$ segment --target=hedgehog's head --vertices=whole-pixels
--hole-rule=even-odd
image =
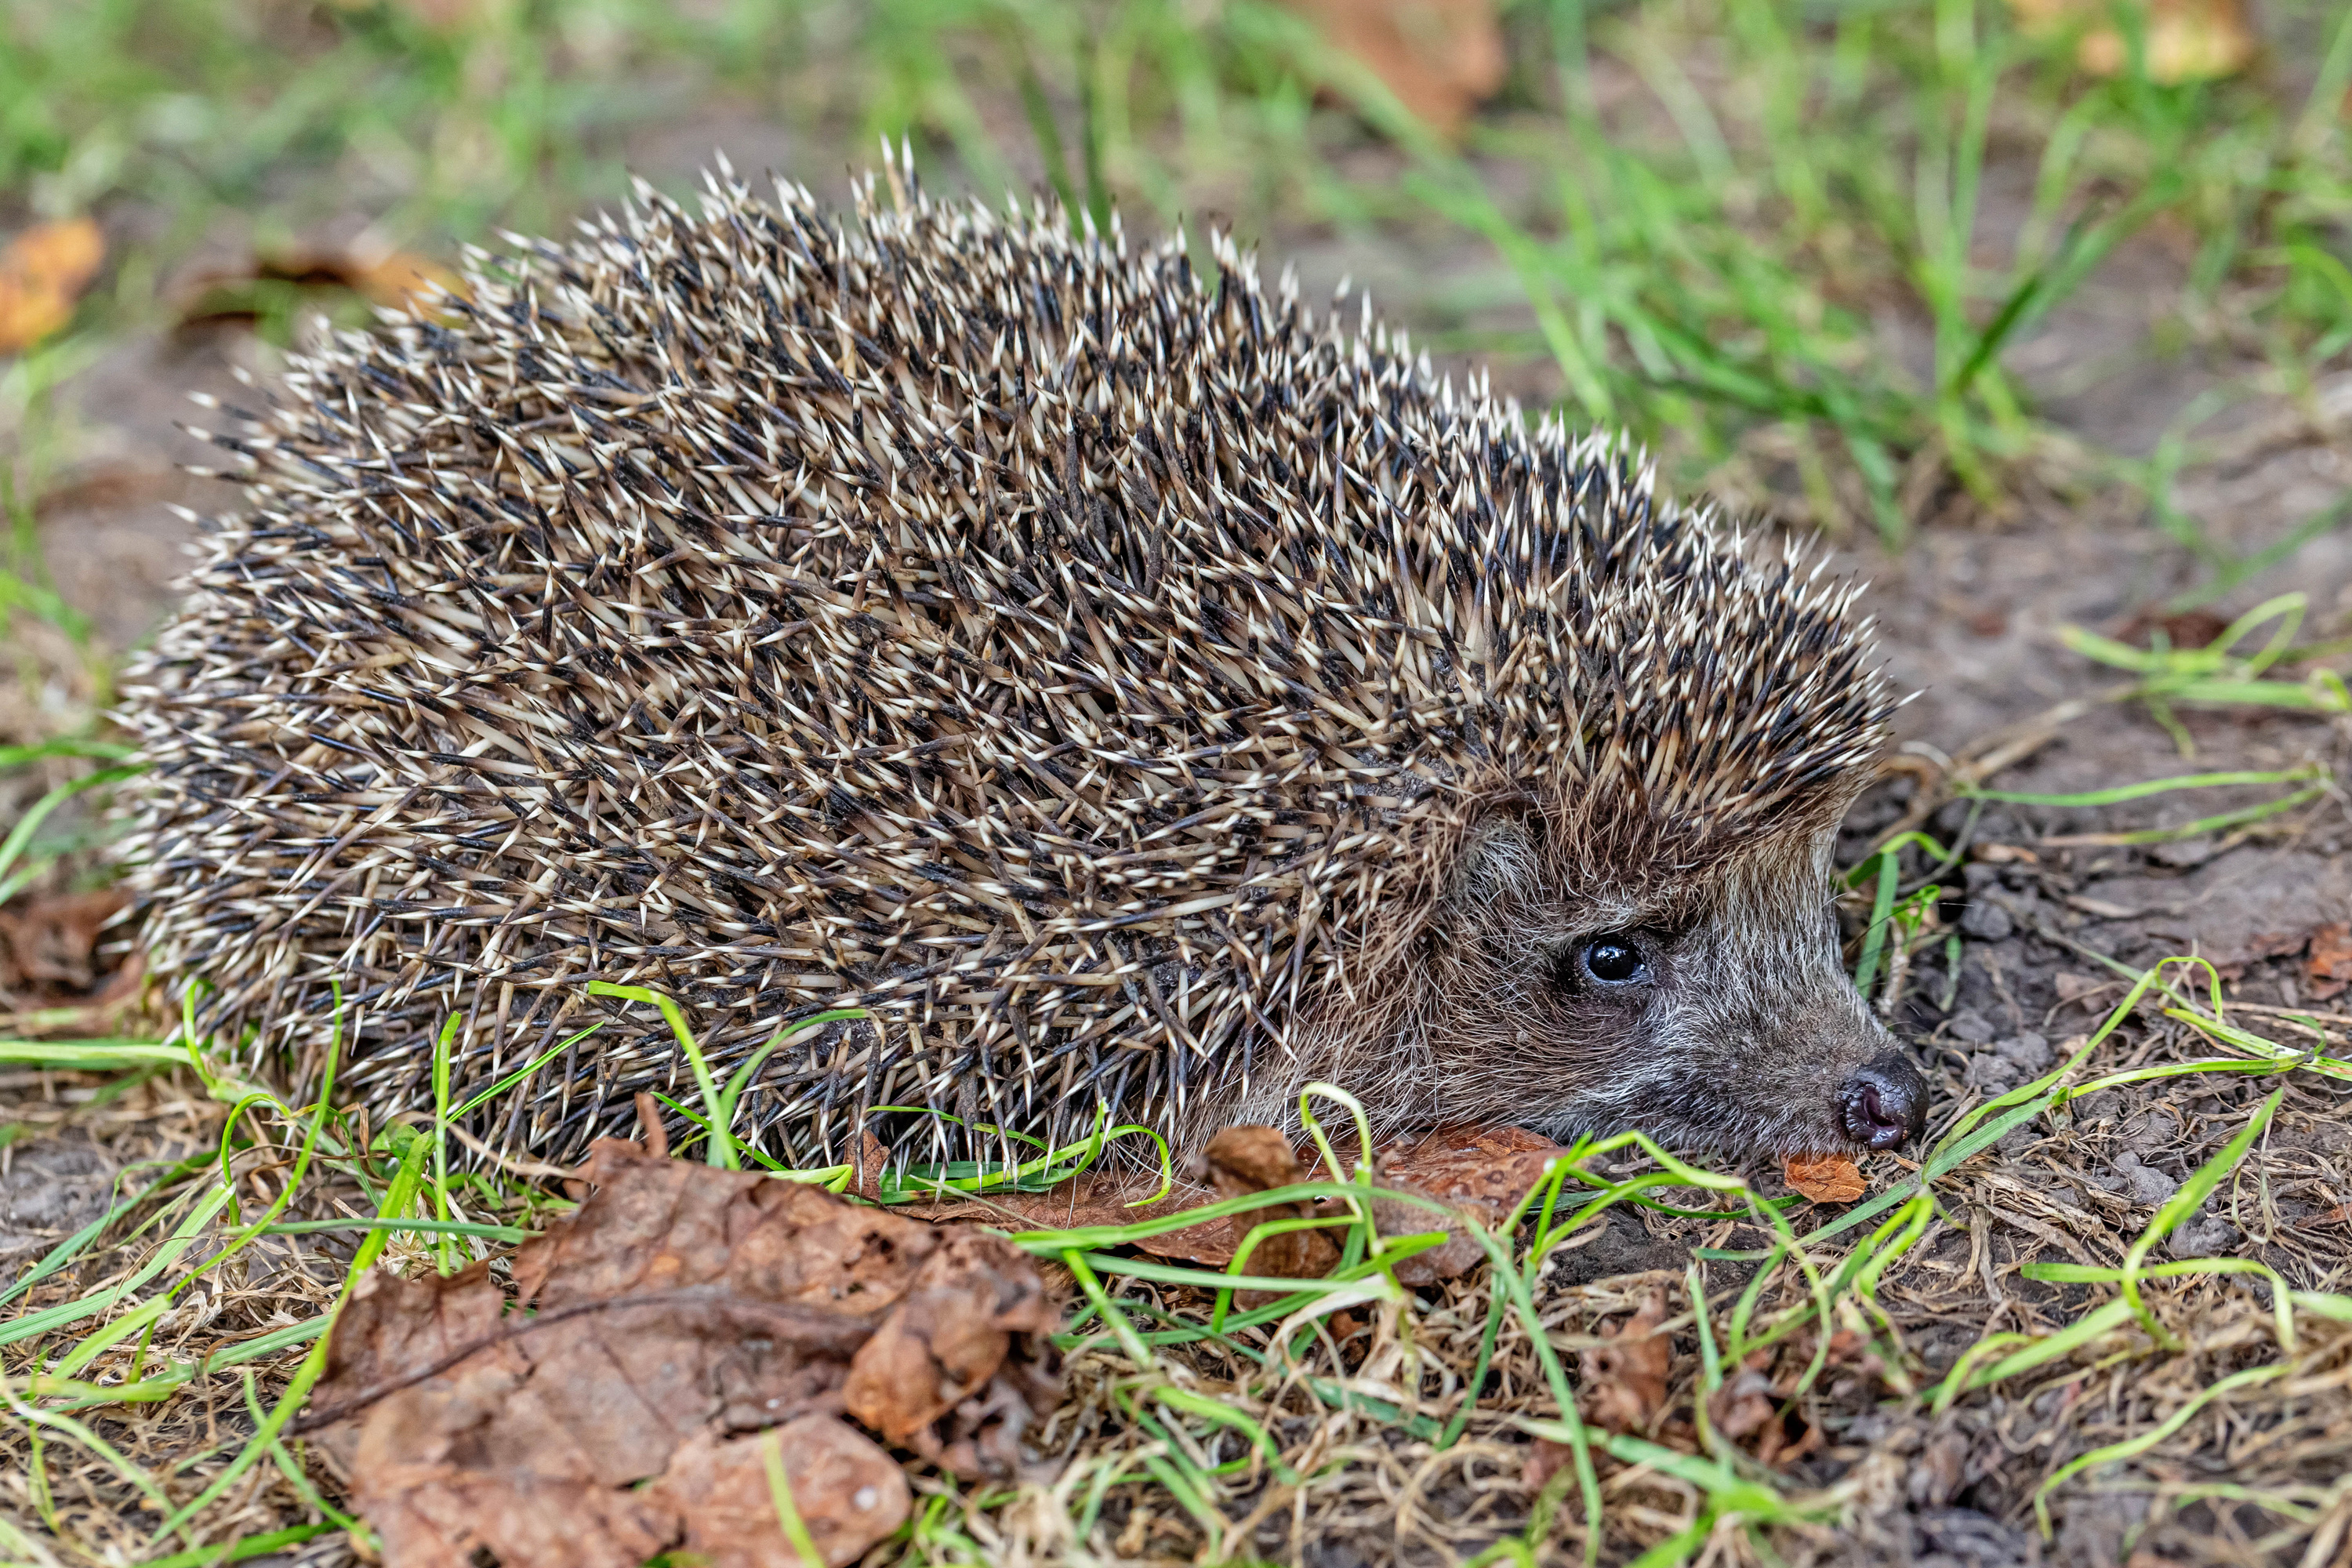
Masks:
[[[1420,938],[1410,991],[1441,1120],[1517,1122],[1557,1135],[1635,1127],[1670,1143],[1784,1152],[1894,1148],[1922,1129],[1927,1086],[1857,992],[1842,966],[1832,851],[1836,819],[1852,791],[1840,789],[1781,816],[1771,829],[1715,845],[1642,830],[1638,810],[1608,817],[1580,808],[1483,810],[1455,839],[1452,872]]]

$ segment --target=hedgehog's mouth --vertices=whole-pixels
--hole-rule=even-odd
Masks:
[[[1795,1096],[1759,1092],[1711,1074],[1700,1082],[1655,1079],[1633,1090],[1611,1096],[1606,1105],[1566,1105],[1550,1116],[1526,1119],[1523,1124],[1563,1141],[1579,1134],[1637,1129],[1671,1149],[1779,1156],[1837,1152],[1874,1152],[1899,1148],[1923,1131],[1928,1086],[1899,1049],[1890,1049],[1848,1074],[1829,1091],[1811,1090]]]

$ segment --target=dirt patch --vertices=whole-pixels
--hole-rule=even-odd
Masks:
[[[15,1279],[29,1269],[44,1254],[105,1212],[121,1168],[105,1149],[84,1137],[59,1136],[11,1144],[0,1151],[0,1277]]]

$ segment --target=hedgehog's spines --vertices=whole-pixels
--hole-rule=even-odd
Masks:
[[[786,182],[765,207],[722,163],[695,220],[647,184],[567,247],[512,239],[508,259],[471,258],[456,322],[329,338],[253,432],[211,438],[240,456],[255,510],[222,522],[194,603],[133,679],[159,782],[140,830],[159,967],[216,980],[199,1027],[260,1031],[247,1057],[283,1059],[342,973],[360,1010],[355,1081],[386,1110],[415,1101],[438,1016],[462,1003],[465,1082],[478,1084],[582,1025],[586,977],[634,980],[681,995],[723,1072],[784,1025],[856,995],[880,1018],[772,1056],[746,1113],[794,1159],[854,1153],[859,1108],[919,1100],[1083,1137],[1099,1096],[1127,1116],[1180,1107],[1299,1053],[1295,1024],[1318,995],[1368,996],[1364,953],[1417,883],[1426,825],[1469,807],[1492,772],[1633,792],[1580,852],[1611,877],[1769,830],[1877,744],[1886,703],[1819,555],[1750,567],[1738,526],[1655,505],[1647,457],[1546,416],[1530,435],[1482,376],[1458,389],[1362,304],[1353,334],[1302,308],[1292,270],[1269,300],[1250,256],[1212,226],[1213,280],[1192,274],[1181,239],[1133,253],[1083,212],[932,205],[902,140],[845,230]],[[490,1132],[555,1152],[625,1121],[632,1091],[678,1085],[659,1026],[616,1010],[589,1050],[529,1086]],[[963,1145],[937,1120],[892,1142],[936,1161]]]

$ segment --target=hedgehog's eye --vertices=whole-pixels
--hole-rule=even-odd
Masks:
[[[1602,936],[1588,942],[1578,954],[1579,964],[1585,975],[1597,982],[1613,985],[1633,983],[1647,977],[1647,966],[1638,947],[1623,936]]]

